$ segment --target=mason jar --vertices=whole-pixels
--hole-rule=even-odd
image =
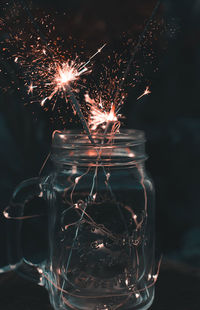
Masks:
[[[122,130],[114,135],[110,134],[96,134],[92,136],[93,143],[80,131],[55,131],[53,134],[51,156],[53,167],[49,174],[40,178],[34,178],[23,182],[15,191],[9,207],[3,212],[9,223],[9,255],[11,269],[17,268],[24,275],[42,285],[48,290],[51,304],[55,310],[75,309],[80,310],[112,310],[116,309],[131,310],[144,310],[149,308],[153,301],[155,280],[154,269],[154,188],[151,180],[145,171],[145,137],[143,132],[138,130]],[[25,247],[22,242],[24,233],[23,226],[33,217],[35,221],[42,216],[46,218],[46,225],[45,232],[41,231],[40,236],[47,235],[47,251],[42,260],[34,261],[24,255]],[[38,205],[46,205],[46,212],[38,212]],[[32,208],[28,207],[31,201]],[[33,214],[34,207],[37,212]]]

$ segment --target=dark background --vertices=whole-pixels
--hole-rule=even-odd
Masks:
[[[164,257],[188,264],[194,267],[200,267],[200,183],[199,179],[200,141],[200,101],[199,97],[200,81],[200,0],[162,0],[162,7],[158,13],[156,19],[159,24],[162,19],[166,24],[165,31],[152,42],[148,39],[145,45],[145,49],[154,49],[154,60],[152,65],[144,65],[142,51],[138,52],[137,60],[144,73],[144,79],[140,80],[135,88],[130,91],[123,113],[126,117],[125,123],[126,127],[142,129],[146,132],[147,140],[146,150],[149,156],[147,167],[154,181],[156,190],[156,216],[157,246],[160,252],[164,253]],[[13,88],[6,92],[1,91],[15,73],[16,67],[11,65],[5,57],[0,57],[0,67],[8,72],[7,77],[0,73],[0,200],[1,211],[6,207],[15,187],[20,181],[37,175],[50,148],[52,130],[56,127],[56,123],[50,123],[48,117],[39,107],[29,108],[25,107],[18,92]],[[113,44],[120,43],[123,33],[137,41],[139,35],[144,27],[145,22],[151,14],[155,1],[150,0],[104,1],[79,0],[67,1],[46,1],[34,1],[34,5],[51,13],[66,10],[67,14],[66,20],[58,23],[58,27],[63,34],[70,32],[77,38],[85,40],[88,45],[88,50],[96,50],[99,46],[99,42],[107,42]],[[1,247],[0,262],[1,267],[6,264],[5,222],[1,215],[0,236]],[[152,93],[137,103],[136,99],[146,87],[146,81],[150,81]],[[6,34],[1,32],[1,38]]]

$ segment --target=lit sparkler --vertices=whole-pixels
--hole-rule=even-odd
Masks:
[[[105,128],[109,126],[109,124],[114,124],[118,122],[118,116],[115,110],[115,106],[112,102],[109,112],[104,109],[104,105],[102,100],[100,96],[100,98],[98,103],[96,103],[96,101],[90,98],[88,94],[85,94],[85,101],[87,102],[90,109],[90,112],[88,122],[89,128],[93,131],[97,130],[99,127],[103,129],[107,129]]]
[[[72,83],[79,79],[81,75],[89,71],[87,67],[85,65],[79,64],[75,61],[69,61],[67,62],[59,63],[55,63],[49,68],[48,69],[46,73],[48,78],[48,73],[50,78],[50,82],[46,83],[45,86],[46,87],[50,89],[50,94],[41,101],[41,105],[42,107],[47,100],[51,100],[55,95],[60,93],[62,95],[66,93],[67,89],[71,84]],[[54,104],[53,108],[56,105]]]
[[[75,81],[79,80],[82,75],[91,72],[89,65],[94,57],[102,51],[106,44],[105,44],[100,48],[90,57],[88,61],[84,63],[80,63],[77,57],[73,60],[69,60],[64,62],[56,61],[47,66],[47,67],[43,65],[42,71],[40,68],[40,73],[43,79],[47,81],[44,85],[44,88],[49,94],[41,100],[40,105],[43,106],[47,100],[52,100],[56,95],[60,95],[66,99],[67,99],[67,94],[69,89]],[[31,84],[28,89],[28,94],[32,93],[34,88],[38,87]],[[46,50],[44,48],[42,52],[45,58],[46,54]],[[37,77],[38,74],[38,68],[35,73]],[[53,110],[56,102],[56,98],[53,105]],[[43,90],[41,90],[40,94],[42,97]],[[40,80],[36,82],[40,84]],[[33,70],[32,75],[35,75]],[[41,87],[40,85],[37,86]]]

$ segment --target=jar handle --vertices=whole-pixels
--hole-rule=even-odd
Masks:
[[[37,207],[38,203],[34,205],[34,213],[30,205],[30,201],[34,201],[34,199],[43,199],[43,192],[41,179],[36,177],[24,181],[18,185],[14,192],[11,200],[8,207],[4,210],[3,214],[6,219],[7,240],[8,258],[9,267],[5,267],[5,271],[12,270],[16,270],[19,274],[28,279],[35,282],[40,285],[44,285],[43,280],[41,276],[40,269],[41,271],[40,264],[32,262],[24,257],[24,254],[22,240],[22,231],[23,225],[27,220],[28,223],[34,219],[44,216],[44,209],[42,214],[41,210],[36,214],[34,214],[35,210],[35,206]]]

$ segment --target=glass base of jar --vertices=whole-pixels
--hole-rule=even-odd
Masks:
[[[121,305],[117,304],[109,303],[105,301],[103,303],[101,302],[98,303],[98,300],[95,300],[95,303],[88,303],[87,300],[82,300],[82,301],[81,305],[80,303],[76,304],[76,302],[73,302],[69,300],[66,300],[63,295],[62,302],[56,305],[55,304],[55,299],[53,303],[51,302],[52,305],[55,310],[72,310],[70,309],[79,310],[112,310],[116,309],[123,310],[146,310],[150,308],[154,300],[154,287],[151,287],[152,291],[151,294],[148,299],[144,301],[142,300],[138,301],[138,303],[136,304],[127,303],[123,304],[123,302]]]

